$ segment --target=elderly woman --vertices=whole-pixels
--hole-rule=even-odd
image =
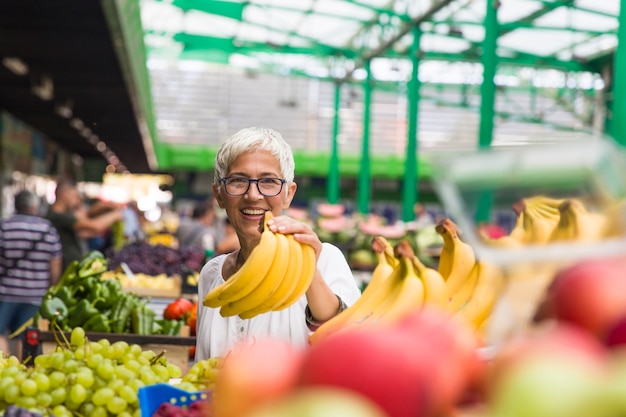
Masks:
[[[203,300],[209,291],[222,284],[239,270],[260,240],[266,210],[275,216],[268,223],[270,230],[275,233],[292,234],[297,241],[313,247],[316,255],[317,265],[313,280],[305,294],[296,303],[285,309],[261,314],[249,319],[243,319],[238,316],[222,317],[218,308],[205,307],[200,303],[197,322],[196,361],[218,356],[224,356],[238,341],[262,337],[270,337],[289,341],[295,346],[305,346],[311,331],[340,312],[357,299],[360,293],[350,269],[342,252],[330,243],[323,243],[309,225],[282,214],[290,206],[297,188],[294,178],[294,161],[291,149],[278,132],[270,129],[253,127],[241,130],[225,141],[216,156],[213,192],[220,207],[224,209],[239,239],[240,249],[211,259],[202,269],[198,287],[199,300]]]

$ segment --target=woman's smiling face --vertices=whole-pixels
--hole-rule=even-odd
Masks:
[[[266,211],[270,211],[276,216],[280,215],[284,209],[288,208],[294,196],[296,184],[292,182],[284,184],[280,193],[274,196],[265,196],[260,193],[256,183],[251,183],[246,193],[240,196],[233,196],[227,193],[223,182],[218,186],[214,186],[214,192],[220,207],[226,210],[229,219],[240,239],[253,242],[260,238],[260,228]],[[283,178],[279,162],[269,151],[250,151],[239,155],[228,168],[226,177],[240,177],[252,179],[267,178]]]

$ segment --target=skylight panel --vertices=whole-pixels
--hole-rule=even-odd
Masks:
[[[618,24],[617,18],[609,17],[570,8],[560,7],[535,20],[535,24],[539,26],[560,27],[571,27],[580,30],[603,31],[607,32],[616,29]]]
[[[369,8],[341,0],[318,0],[313,7],[314,12],[329,15],[334,15],[340,17],[347,17],[358,20],[367,21],[374,19],[376,15],[375,11]],[[372,2],[362,1],[360,3],[366,4],[366,3],[371,5]]]
[[[518,29],[500,38],[498,42],[499,46],[513,49],[519,51],[542,56],[546,56],[551,55],[567,47],[573,43],[584,40],[585,36],[579,33],[578,34],[567,31],[550,31],[535,29]]]

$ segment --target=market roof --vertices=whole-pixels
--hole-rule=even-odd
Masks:
[[[201,60],[283,75],[298,75],[329,80],[354,81],[365,79],[364,63],[371,62],[371,78],[382,81],[406,82],[411,73],[410,51],[415,35],[419,34],[420,79],[425,82],[480,84],[480,61],[488,0],[251,0],[247,1],[199,0],[122,0],[98,1],[68,0],[62,3],[43,3],[32,0],[0,0],[0,79],[0,106],[80,155],[91,157],[119,158],[121,166],[138,173],[158,169],[159,143],[145,59]],[[612,64],[617,41],[620,2],[616,0],[509,0],[498,3],[498,82],[516,86],[564,81],[553,73],[590,73],[591,77],[574,77],[566,81],[587,84],[564,87],[599,88]],[[41,98],[53,89],[54,99]],[[467,63],[475,64],[468,78]]]
[[[346,79],[365,77],[361,69],[365,61],[372,59],[371,73],[375,79],[406,79],[410,74],[409,53],[414,37],[413,27],[421,28],[420,53],[421,61],[479,62],[488,0],[440,0],[420,1],[398,0],[273,0],[230,1],[176,0],[171,1],[141,0],[142,18],[146,32],[145,41],[151,56],[175,57],[179,59],[198,59],[257,69],[276,71],[283,74],[298,73],[313,77]],[[501,65],[541,67],[563,70],[600,72],[604,64],[610,61],[617,43],[619,0],[508,0],[499,2],[498,57]]]

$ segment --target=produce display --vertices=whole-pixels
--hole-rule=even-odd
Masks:
[[[86,338],[84,328],[77,327],[72,330],[69,341],[65,338],[64,333],[58,331],[59,347],[53,353],[37,355],[27,367],[14,356],[0,357],[0,410],[4,410],[13,405],[46,415],[58,417],[82,415],[83,416],[140,416],[137,392],[140,387],[158,383],[181,377],[182,372],[180,368],[168,362],[162,353],[156,353],[150,350],[143,350],[140,346],[120,341],[112,343],[105,339],[91,341]]]
[[[384,238],[379,235],[372,240],[372,250],[378,255],[378,263],[367,286],[358,300],[345,310],[320,326],[309,338],[310,343],[314,344],[327,336],[343,329],[356,326],[363,327],[394,321],[421,306],[432,305],[448,312],[452,316],[459,317],[478,330],[485,323],[491,312],[504,283],[504,277],[501,270],[496,266],[477,259],[471,246],[461,240],[457,226],[449,219],[444,219],[437,226],[437,230],[443,237],[444,244],[441,253],[438,269],[425,266],[415,254],[409,244],[404,239],[394,247]]]
[[[304,294],[312,279],[316,268],[316,257],[312,247],[298,242],[290,235],[272,232],[267,226],[267,222],[272,218],[271,212],[265,211],[264,227],[260,242],[254,249],[242,267],[225,282],[207,293],[203,301],[204,305],[214,308],[220,307],[220,314],[225,317],[237,315],[246,319],[268,311],[277,311],[288,307],[294,303]]]
[[[148,300],[131,293],[124,292],[121,283],[114,279],[101,279],[108,266],[108,261],[101,252],[93,251],[82,259],[71,264],[67,267],[57,285],[50,287],[43,299],[34,321],[45,318],[64,331],[71,331],[78,326],[89,332],[100,332],[129,333],[143,335],[157,334],[178,335],[183,324],[183,320],[157,319],[155,313],[148,305]]]
[[[205,255],[203,250],[187,246],[176,248],[160,244],[153,245],[143,241],[137,241],[128,244],[118,250],[110,250],[105,253],[109,259],[108,270],[117,270],[122,262],[126,263],[133,273],[141,273],[152,276],[156,276],[164,274],[170,277],[176,275],[184,277],[195,272],[199,272],[203,265],[205,260]]]
[[[180,407],[164,398],[152,416],[275,417],[451,417],[615,417],[626,413],[626,256],[594,257],[568,264],[525,265],[506,271],[480,258],[452,220],[444,219],[434,228],[443,241],[438,267],[427,267],[405,239],[393,243],[382,236],[373,237],[370,249],[377,260],[370,281],[358,301],[311,333],[309,347],[295,347],[282,340],[257,338],[239,343],[223,358],[216,357],[194,363],[186,374],[163,355],[126,342],[89,341],[84,334],[94,309],[102,314],[105,300],[122,288],[119,280],[101,280],[109,260],[94,252],[64,273],[61,286],[52,287],[39,314],[49,318],[59,349],[21,362],[0,352],[0,411],[7,415],[76,416],[140,416],[139,390],[146,386],[169,383],[190,393],[209,392],[208,400]],[[581,200],[552,198],[538,195],[520,200],[513,206],[519,220],[510,234],[497,239],[484,237],[492,245],[513,250],[528,245],[548,245],[554,242],[593,241],[618,233],[613,218],[585,209]],[[303,248],[265,229],[259,246],[240,271],[246,275],[215,292],[209,302],[217,302],[225,314],[248,315],[260,309],[250,295],[261,288],[266,299],[279,292],[282,282],[305,282]],[[513,334],[492,346],[484,335],[486,326],[495,318],[497,301],[528,284],[538,288],[535,298],[524,299],[532,313]],[[195,326],[196,303],[180,297],[165,307],[163,320]],[[295,264],[302,280],[282,279]],[[230,304],[251,306],[229,312]],[[112,330],[119,320],[107,322]],[[71,330],[67,341],[62,330]],[[282,289],[282,298],[292,293]],[[109,308],[114,311],[118,296]],[[243,278],[254,282],[245,286]]]

